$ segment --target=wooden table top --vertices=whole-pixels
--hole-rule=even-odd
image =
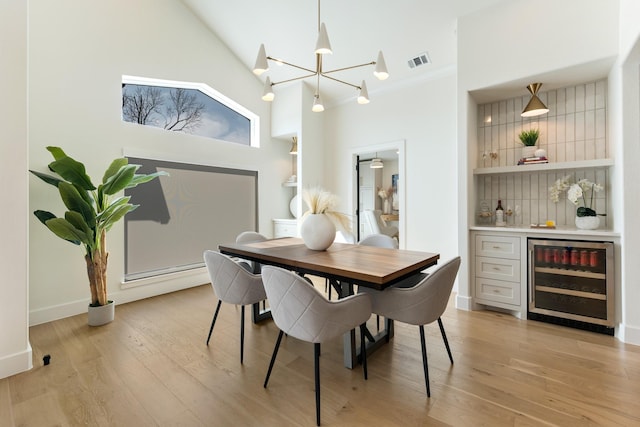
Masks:
[[[219,245],[220,252],[265,264],[278,266],[305,274],[310,274],[378,289],[383,289],[390,285],[419,272],[437,263],[440,254],[424,252],[383,248],[343,243],[335,243],[325,251],[317,251],[308,249],[300,238],[282,238],[259,242],[243,244],[234,243]]]

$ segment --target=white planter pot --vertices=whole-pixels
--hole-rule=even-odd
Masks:
[[[597,229],[599,226],[599,221],[600,223],[599,217],[595,216],[590,216],[580,217],[576,216],[575,221],[576,226],[578,229],[591,230]]]
[[[523,146],[522,149],[522,158],[525,158],[534,157],[537,149],[537,146]]]
[[[115,304],[113,301],[109,301],[109,303],[103,306],[94,307],[90,305],[88,307],[88,326],[100,326],[111,322],[114,320],[115,310]]]
[[[336,232],[335,226],[331,220],[325,214],[310,214],[305,217],[300,229],[301,236],[305,244],[309,249],[316,250],[326,250],[333,242],[335,238]]]

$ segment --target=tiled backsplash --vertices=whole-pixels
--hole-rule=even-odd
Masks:
[[[606,79],[594,82],[538,93],[539,98],[551,110],[547,114],[531,118],[521,118],[520,113],[530,99],[529,95],[478,106],[478,153],[477,168],[485,168],[516,165],[522,155],[522,145],[518,137],[519,131],[534,128],[541,130],[537,146],[546,150],[549,162],[569,162],[583,160],[605,159],[611,157],[606,136]],[[495,210],[499,198],[504,208],[510,207],[515,214],[507,218],[508,224],[521,225],[544,222],[549,219],[555,220],[559,226],[574,224],[576,206],[566,200],[566,192],[562,194],[559,203],[550,201],[548,189],[557,180],[568,174],[575,180],[586,178],[601,185],[605,188],[594,195],[594,209],[600,214],[607,214],[607,191],[609,187],[609,174],[607,169],[594,169],[542,171],[476,176],[476,212],[479,212],[483,203],[487,204],[491,211]],[[607,228],[606,216],[601,219],[600,228]],[[482,220],[478,218],[476,224],[482,224]],[[523,164],[522,168],[531,167]]]

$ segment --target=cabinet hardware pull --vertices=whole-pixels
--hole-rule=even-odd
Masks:
[[[500,246],[493,246],[493,249],[500,249]]]
[[[498,271],[500,271],[500,268],[498,267],[493,267],[493,270]]]

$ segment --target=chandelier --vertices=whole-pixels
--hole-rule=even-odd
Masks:
[[[269,69],[269,60],[281,65],[283,64],[309,73],[301,76],[277,82],[272,82],[268,76],[265,81],[262,99],[266,101],[272,101],[275,97],[273,90],[273,86],[280,84],[309,78],[316,77],[316,84],[312,112],[319,112],[324,111],[324,107],[320,95],[320,83],[321,77],[355,88],[358,92],[357,102],[360,104],[365,104],[369,103],[369,97],[365,81],[363,79],[359,86],[333,77],[332,74],[338,72],[372,65],[376,65],[373,74],[380,80],[385,80],[389,76],[382,52],[383,51],[379,51],[377,60],[362,64],[325,71],[323,68],[323,55],[328,54],[333,54],[326,29],[325,23],[320,21],[320,0],[318,0],[318,37],[315,50],[316,62],[316,68],[314,70],[290,63],[283,60],[266,55],[264,44],[261,44],[253,71],[258,76],[265,72]]]

